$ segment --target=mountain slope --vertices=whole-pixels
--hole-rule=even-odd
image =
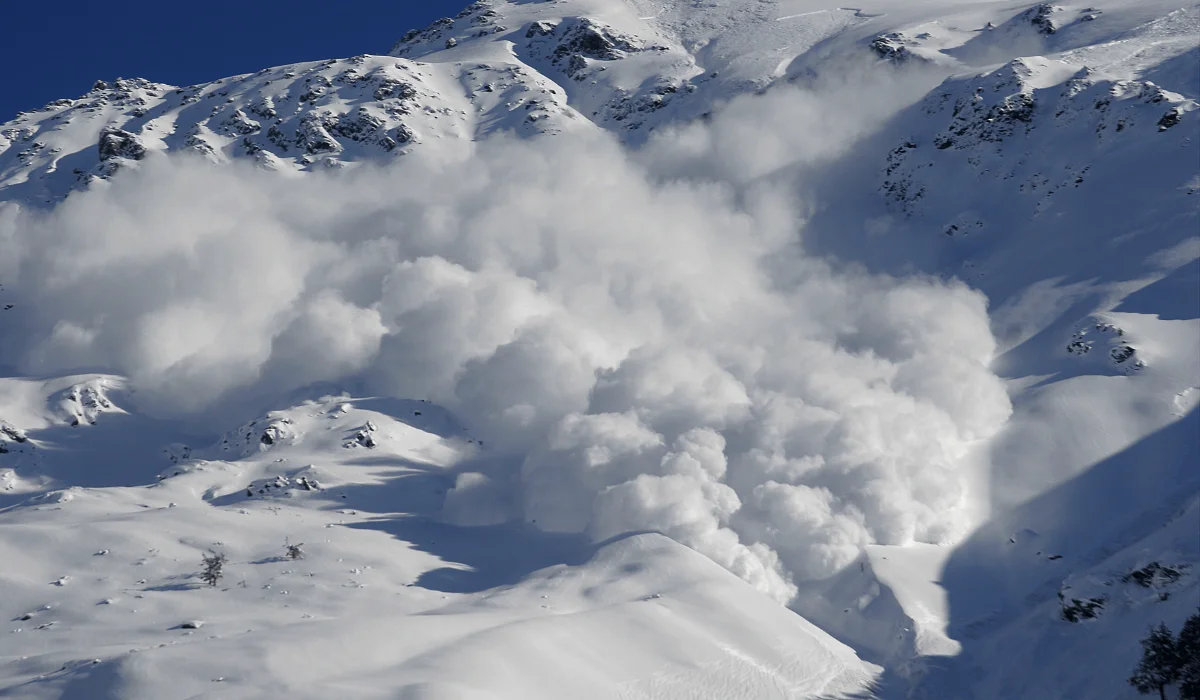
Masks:
[[[640,5],[596,0],[574,0],[547,8],[537,4],[478,1],[456,16],[406,34],[391,52],[395,59],[369,55],[265,69],[259,73],[181,88],[135,79],[101,82],[85,97],[57,101],[0,127],[0,181],[12,197],[43,205],[159,151],[191,152],[218,162],[242,156],[270,169],[301,170],[396,157],[423,143],[480,137],[503,130],[527,135],[585,128],[589,121],[636,144],[661,125],[696,119],[736,95],[809,76],[851,55],[903,64],[907,57],[948,70],[986,64],[1015,50],[1068,51],[1071,65],[1118,63],[1126,73],[1157,65],[1186,51],[1194,14],[1162,4],[1077,11],[1054,7],[1052,23],[1067,24],[1047,36],[1031,11],[1008,18],[1003,7],[919,3],[883,14],[829,7],[816,0],[763,3],[751,11],[736,2],[715,2],[699,10],[648,0]],[[975,28],[991,21],[1000,26],[982,34]],[[1148,26],[1119,31],[1148,19]]]
[[[453,466],[479,448],[449,419],[423,403],[333,398],[269,415],[233,430],[210,448],[185,451],[151,483],[121,463],[131,454],[93,452],[90,468],[105,473],[109,486],[43,492],[20,480],[9,486],[3,511],[6,606],[19,611],[10,631],[21,652],[7,667],[0,696],[163,698],[206,693],[258,698],[283,693],[296,697],[559,697],[568,690],[575,697],[789,697],[854,690],[874,675],[851,651],[707,559],[659,535],[634,535],[592,548],[577,538],[555,538],[511,528],[464,534],[427,519],[453,482]],[[71,439],[101,445],[98,433],[118,434],[127,444],[146,440],[145,427],[123,420],[116,379],[80,377],[106,409]],[[219,587],[209,588],[198,579],[199,555],[214,548],[230,555]],[[42,428],[29,445],[54,457],[53,434]],[[288,559],[285,542],[300,545],[304,558]],[[78,533],[67,542],[56,541],[63,527]]]
[[[291,65],[184,88],[118,78],[0,125],[0,238],[14,253],[0,263],[0,345],[10,377],[0,380],[0,543],[11,619],[0,697],[301,697],[508,698],[841,697],[873,691],[881,697],[1136,697],[1125,683],[1145,627],[1162,619],[1175,629],[1200,601],[1196,407],[1200,399],[1200,71],[1200,8],[1164,2],[1065,4],[935,0],[844,9],[819,0],[561,0],[545,3],[493,0],[404,35],[387,54]],[[228,552],[228,577],[213,591],[196,581],[201,553]],[[202,212],[226,196],[230,226]],[[120,356],[129,378],[96,364]],[[166,211],[126,188],[138,182]],[[302,541],[306,559],[281,556]]]

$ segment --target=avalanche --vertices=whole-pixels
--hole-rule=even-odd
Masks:
[[[1011,5],[940,0],[839,9],[819,0],[678,2],[674,0],[483,1],[402,37],[388,53],[276,67],[191,87],[117,78],[0,126],[0,583],[9,633],[0,642],[0,698],[606,698],[1126,698],[1145,628],[1162,620],[1175,631],[1200,602],[1200,424],[1199,62],[1200,9],[1163,2]],[[204,581],[202,556],[225,555],[217,578]]]

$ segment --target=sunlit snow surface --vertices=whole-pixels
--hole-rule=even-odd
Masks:
[[[1149,624],[1178,625],[1200,602],[1200,372],[1199,7],[1157,2],[1016,6],[946,0],[844,8],[813,2],[481,2],[374,55],[281,67],[187,88],[123,79],[0,126],[0,309],[0,490],[1,698],[470,698],[1135,697],[1125,682]],[[200,581],[202,554],[228,555],[218,586]]]

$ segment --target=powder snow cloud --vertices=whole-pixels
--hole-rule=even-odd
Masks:
[[[973,443],[995,434],[1011,412],[1003,385],[987,368],[995,349],[983,296],[956,281],[884,277],[809,256],[800,247],[805,169],[835,156],[868,126],[821,112],[820,101],[797,91],[737,102],[711,124],[666,135],[634,155],[601,135],[563,135],[526,141],[499,137],[454,154],[419,150],[392,165],[297,177],[159,157],[42,213],[0,204],[0,276],[19,303],[0,330],[0,350],[26,372],[49,373],[99,367],[130,377],[138,409],[222,428],[315,383],[352,384],[372,393],[430,400],[453,410],[496,455],[460,477],[447,497],[445,519],[471,526],[519,518],[547,530],[585,533],[599,540],[630,531],[658,529],[784,600],[797,583],[827,577],[851,563],[866,543],[946,542],[964,533],[971,510],[961,467]],[[771,156],[748,158],[735,145],[767,137]],[[798,137],[788,114],[833,131]]]

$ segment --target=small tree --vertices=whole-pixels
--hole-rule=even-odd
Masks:
[[[290,544],[285,541],[285,546],[286,556],[293,560],[301,559],[305,556],[303,550],[301,549],[304,543],[294,544]]]
[[[1157,690],[1161,700],[1166,700],[1166,687],[1175,683],[1180,679],[1182,660],[1175,637],[1164,623],[1151,628],[1149,635],[1141,641],[1143,656],[1133,674],[1127,681],[1142,694],[1149,694]]]
[[[1200,612],[1192,614],[1185,623],[1178,637],[1177,646],[1181,664],[1180,679],[1180,700],[1200,700]]]
[[[208,585],[215,587],[223,576],[223,567],[226,562],[227,558],[224,553],[218,553],[210,551],[210,555],[202,555],[204,569],[201,573],[201,579],[205,581]]]

